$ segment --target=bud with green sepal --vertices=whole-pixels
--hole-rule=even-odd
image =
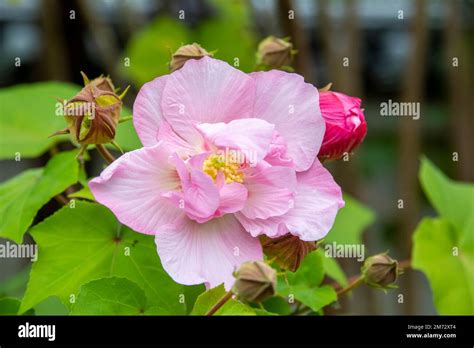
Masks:
[[[112,80],[108,77],[101,76],[93,80],[89,80],[85,73],[81,72],[83,77],[85,86],[79,93],[68,101],[63,100],[63,115],[67,123],[68,127],[55,133],[51,136],[62,134],[70,134],[73,141],[77,143],[81,146],[80,155],[90,145],[94,144],[102,148],[102,144],[111,143],[121,151],[120,147],[115,141],[116,129],[117,125],[120,121],[120,115],[122,108],[122,100],[129,88],[128,86],[120,95],[116,94],[117,90],[114,86]]]
[[[374,288],[385,289],[396,288],[395,282],[400,274],[401,276],[402,271],[398,264],[398,261],[393,259],[386,253],[375,255],[366,259],[361,269],[362,276],[366,284]]]
[[[232,290],[237,296],[241,300],[249,302],[259,303],[273,296],[276,292],[277,272],[263,261],[250,261],[242,264],[234,274],[236,280]]]
[[[308,254],[317,248],[316,242],[309,242],[300,240],[299,238],[290,234],[287,234],[276,238],[270,238],[266,236],[261,236],[260,239],[263,250],[266,256],[277,264],[281,269],[295,272],[299,267],[301,263]]]
[[[183,67],[186,62],[191,59],[199,59],[205,56],[212,57],[214,53],[209,52],[196,43],[192,44],[186,45],[181,46],[176,52],[172,54],[171,60],[169,65],[171,72],[173,72]]]
[[[272,36],[270,36],[260,42],[257,52],[257,70],[263,70],[278,69],[288,71],[293,71],[291,66],[294,56],[297,52],[288,38],[279,38]]]

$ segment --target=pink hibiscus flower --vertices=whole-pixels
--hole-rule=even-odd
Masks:
[[[144,147],[123,155],[89,183],[96,200],[110,208],[120,221],[138,232],[155,235],[157,250],[164,268],[176,282],[188,285],[205,283],[209,288],[224,283],[228,290],[234,281],[232,273],[242,262],[263,259],[262,249],[258,236],[264,234],[272,238],[290,233],[305,241],[313,241],[323,238],[331,228],[337,212],[344,204],[339,187],[317,158],[325,130],[325,124],[320,112],[318,90],[305,82],[301,76],[280,71],[259,72],[248,75],[219,60],[205,57],[199,60],[190,60],[179,70],[169,75],[159,77],[143,86],[134,103],[134,125]]]

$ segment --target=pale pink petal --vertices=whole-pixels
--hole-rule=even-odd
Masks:
[[[289,232],[294,235],[305,241],[313,241],[321,239],[325,237],[332,227],[338,211],[344,204],[340,187],[335,183],[330,173],[316,159],[312,167],[306,172],[297,173],[297,186],[294,207],[285,214],[281,216],[274,217],[267,219],[250,219],[239,213],[235,215],[247,231],[253,236],[264,234],[272,238],[284,235]]]
[[[241,210],[244,206],[248,196],[248,192],[245,186],[239,183],[232,183],[223,185],[219,192],[220,196],[220,204],[218,209],[221,214],[234,213]]]
[[[157,78],[143,85],[136,98],[133,107],[133,122],[137,133],[141,141],[144,146],[152,146],[158,143],[158,135],[160,127],[164,120],[161,108],[161,101],[163,91],[168,75],[165,75]]]
[[[161,103],[163,114],[175,132],[191,144],[200,144],[201,138],[194,126],[200,123],[208,123],[227,122],[239,118],[251,118],[255,93],[255,86],[252,78],[222,61],[205,57],[198,60],[189,60],[181,69],[168,76]]]
[[[269,150],[265,158],[264,157],[265,161],[273,166],[277,166],[294,167],[293,160],[287,156],[287,147],[286,142],[282,136],[277,132],[279,131],[274,131],[272,136],[272,140],[270,144]]]
[[[244,178],[244,183],[249,193],[245,206],[241,211],[246,217],[253,219],[257,218],[264,219],[274,216],[278,216],[287,212],[294,205],[294,193],[296,186],[296,175],[294,169],[286,167],[267,167],[260,170],[256,171],[251,175],[246,174]]]
[[[234,120],[228,123],[213,123],[215,124],[203,123],[196,126],[202,133],[207,141],[218,148],[227,148],[240,150],[245,156],[250,165],[255,165],[263,159],[268,152],[272,138],[274,126],[264,120],[258,119],[241,119]]]
[[[310,84],[306,83],[300,75],[274,70],[267,72],[258,72],[250,74],[256,81],[256,97],[253,116],[258,118],[262,118],[275,125],[278,132],[285,140],[287,145],[287,156],[293,160],[297,172],[307,170],[312,164],[317,155],[321,145],[325,130],[325,123],[321,115],[319,104],[319,97],[317,89]]]
[[[220,198],[219,197],[219,192],[211,177],[199,170],[193,169],[190,174],[191,174],[190,186],[185,189],[183,193],[184,203],[184,209],[188,217],[200,223],[206,222],[213,217],[219,205]]]
[[[163,121],[159,129],[157,137],[160,141],[162,141],[166,143],[176,151],[181,157],[185,157],[194,155],[202,151],[203,147],[194,147],[177,135],[166,121]]]
[[[287,234],[288,230],[281,220],[279,216],[275,217],[271,217],[266,219],[257,219],[259,218],[252,219],[248,218],[240,212],[236,212],[235,216],[248,233],[249,232],[254,238],[260,235],[267,235],[268,237],[275,238]]]
[[[204,162],[212,153],[213,152],[205,152],[198,154],[191,157],[188,162],[191,168],[198,169],[202,170]]]
[[[294,208],[289,211],[282,219],[290,232],[305,241],[314,241],[325,237],[332,227],[336,217],[338,210],[344,206],[341,189],[336,183],[330,173],[322,166],[320,162],[316,159],[313,165],[308,171],[297,174],[298,185]]]
[[[180,181],[173,164],[169,162],[170,151],[162,142],[154,146],[140,149],[124,154],[103,171],[100,176],[93,179],[88,183],[96,200],[110,209],[122,223],[141,233],[154,234],[164,224],[170,223],[184,213],[160,195],[164,192],[180,189]]]
[[[224,282],[226,289],[230,289],[234,281],[233,273],[239,265],[246,261],[255,260],[261,260],[263,256],[259,240],[250,236],[232,215],[228,214],[222,217],[214,219],[204,224],[200,224],[188,219],[182,219],[177,223],[163,226],[155,236],[158,253],[164,268],[176,282],[187,285],[208,283],[212,288]]]
[[[185,162],[175,153],[168,160],[176,166],[176,170],[181,182],[180,191],[166,192],[162,195],[179,208],[183,209],[189,218],[201,223],[205,222],[214,217],[220,201],[219,190],[214,183],[211,177],[200,170],[187,166]]]

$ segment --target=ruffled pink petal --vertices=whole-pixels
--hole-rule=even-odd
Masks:
[[[161,103],[163,114],[175,132],[191,144],[201,144],[200,136],[194,126],[200,123],[208,123],[227,122],[239,118],[251,118],[255,94],[255,85],[253,79],[225,62],[206,57],[196,60],[189,60],[181,69],[168,76]]]
[[[272,137],[272,141],[271,141],[269,150],[265,158],[264,157],[265,161],[273,166],[277,166],[294,167],[293,160],[287,156],[287,147],[286,142],[282,136],[276,131],[274,131]]]
[[[214,217],[220,201],[219,191],[212,178],[200,170],[188,165],[176,154],[170,155],[170,162],[174,164],[181,183],[179,192],[173,191],[163,193],[162,196],[170,200],[177,207],[183,209],[188,217],[200,223],[204,223]]]
[[[164,224],[170,223],[183,214],[182,210],[178,209],[161,196],[163,192],[176,190],[180,189],[180,181],[173,164],[169,162],[170,151],[162,142],[154,146],[140,149],[124,154],[103,171],[100,176],[93,179],[88,183],[96,200],[110,209],[122,223],[141,233],[154,234]]]
[[[296,175],[294,169],[285,167],[267,167],[256,171],[251,175],[246,174],[244,180],[245,185],[249,193],[248,198],[244,207],[241,212],[245,217],[253,219],[258,218],[263,219],[284,214],[293,206],[294,200],[294,193],[296,186]]]
[[[158,132],[164,120],[161,108],[161,101],[163,91],[168,75],[165,75],[157,78],[143,85],[138,94],[133,105],[133,120],[134,126],[141,141],[144,146],[152,146],[158,143]]]
[[[248,196],[248,192],[246,187],[239,183],[232,183],[223,185],[219,192],[220,196],[220,204],[218,210],[220,214],[233,213],[240,211],[244,206]]]
[[[268,237],[275,238],[287,234],[288,230],[282,222],[281,217],[271,217],[267,219],[250,219],[240,212],[237,212],[235,216],[248,233],[249,232],[254,238],[261,235],[267,235]]]
[[[219,196],[219,192],[211,177],[199,170],[193,169],[190,174],[191,174],[190,186],[185,189],[183,193],[184,203],[184,209],[188,217],[200,223],[203,223],[213,218],[215,213],[219,206],[220,199]]]
[[[285,214],[281,216],[274,217],[267,219],[251,219],[247,218],[240,213],[236,214],[239,221],[252,236],[257,236],[263,234],[273,238],[284,235],[289,232],[294,235],[305,241],[314,241],[325,237],[332,227],[338,211],[344,204],[340,187],[335,182],[331,175],[321,164],[319,160],[315,160],[314,164],[308,171],[297,173],[297,186],[294,207]]]
[[[258,72],[250,74],[256,81],[256,97],[253,115],[258,118],[262,118],[275,125],[278,132],[285,140],[287,145],[287,156],[293,160],[296,171],[303,171],[310,168],[319,151],[325,130],[325,123],[320,113],[318,92],[315,87],[305,82],[301,76],[280,71],[274,70],[267,72]]]
[[[226,289],[230,289],[234,281],[233,273],[239,265],[246,261],[263,259],[262,249],[258,239],[252,237],[247,233],[233,216],[228,214],[222,217],[214,219],[204,224],[200,224],[188,219],[181,219],[178,223],[162,226],[155,238],[158,253],[164,268],[176,282],[187,285],[206,283],[212,288],[224,282]]]
[[[197,127],[209,143],[219,148],[240,150],[245,156],[250,165],[254,166],[263,159],[268,152],[272,138],[274,126],[264,120],[258,119],[241,119],[235,120],[228,123],[215,123],[213,124],[205,123],[197,125]]]

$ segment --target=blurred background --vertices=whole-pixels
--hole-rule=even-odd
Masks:
[[[142,84],[167,72],[170,54],[183,44],[198,42],[209,51],[215,51],[215,57],[229,62],[248,72],[255,68],[255,53],[258,42],[267,36],[289,37],[298,51],[294,64],[295,70],[320,89],[331,81],[333,90],[362,98],[368,127],[367,137],[351,159],[328,164],[336,180],[343,189],[374,212],[375,219],[363,235],[367,255],[389,250],[392,256],[401,260],[410,259],[411,234],[422,216],[435,214],[420,189],[417,175],[420,156],[424,154],[454,180],[473,181],[474,120],[473,107],[474,1],[470,0],[252,0],[184,0],[170,1],[148,0],[0,0],[0,87],[49,80],[66,81],[82,85],[81,69],[92,78],[104,73],[111,76],[116,86],[132,85],[124,103],[130,108]],[[407,270],[397,289],[386,293],[361,286],[332,312],[339,314],[435,314],[428,283],[421,273]],[[0,260],[0,295],[22,292],[28,276],[28,262]],[[381,117],[379,103],[391,101],[420,102],[422,115],[418,121],[408,117]],[[49,159],[47,154],[39,158],[23,161],[20,167],[9,160],[0,161],[0,181],[4,181],[27,167],[43,165]],[[341,264],[348,275],[357,274],[360,266],[356,261],[342,259]],[[41,210],[37,219],[41,220],[57,207],[54,200]],[[398,199],[403,199],[404,209],[398,209]],[[398,302],[398,294],[404,294],[403,304]],[[21,58],[21,68],[15,65],[16,58]],[[453,160],[453,153],[457,153],[458,160]]]

